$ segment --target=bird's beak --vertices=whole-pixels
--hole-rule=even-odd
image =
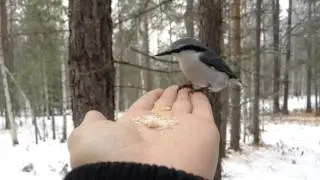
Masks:
[[[168,50],[161,52],[155,55],[156,56],[163,56],[170,55],[174,53],[174,50]]]

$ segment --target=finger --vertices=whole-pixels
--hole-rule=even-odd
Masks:
[[[212,108],[210,103],[208,99],[203,93],[199,92],[194,92],[196,93],[192,93],[191,98],[192,105],[193,109],[192,110],[192,114],[198,115],[206,118],[213,119]]]
[[[162,95],[163,91],[162,89],[156,89],[149,92],[148,92],[143,96],[136,101],[129,109],[130,111],[139,109],[140,110],[149,110],[153,109],[154,104],[156,100],[158,100],[161,95]]]
[[[189,95],[190,89],[186,88],[179,90],[177,97],[177,99],[174,103],[172,109],[174,113],[190,113],[192,112],[192,108],[191,99]]]
[[[166,89],[165,90],[161,96],[156,102],[155,105],[157,108],[171,110],[173,104],[176,100],[178,88],[178,86],[174,85],[172,86],[171,86]]]

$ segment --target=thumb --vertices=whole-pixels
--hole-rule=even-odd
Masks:
[[[88,123],[95,121],[107,120],[107,118],[100,112],[95,110],[91,110],[87,112],[84,118],[83,123],[87,123],[90,122]]]

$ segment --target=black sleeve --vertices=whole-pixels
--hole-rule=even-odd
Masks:
[[[104,163],[103,161],[99,163],[89,164],[81,166],[75,168],[67,174],[64,178],[64,180],[203,180],[203,178],[195,175],[184,172],[185,171],[176,170],[172,168],[168,168],[164,166],[160,166],[143,164],[133,163],[109,162]]]

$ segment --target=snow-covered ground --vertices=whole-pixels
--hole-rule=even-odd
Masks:
[[[241,145],[243,152],[229,152],[223,162],[224,175],[223,180],[271,180],[320,180],[320,126],[315,123],[299,123],[295,121],[278,123],[280,122],[265,122],[264,129],[262,133],[262,140],[265,145],[261,147],[252,147],[249,143]],[[56,117],[58,140],[51,140],[50,127],[50,121],[46,122],[49,133],[49,139],[45,142],[40,141],[37,146],[34,142],[34,136],[32,124],[30,119],[18,119],[17,122],[22,121],[25,125],[19,128],[18,136],[20,144],[14,148],[11,144],[11,139],[9,131],[0,130],[0,180],[4,180],[19,179],[23,178],[33,180],[47,179],[51,180],[62,179],[65,173],[70,169],[68,165],[69,156],[66,143],[60,143],[62,117]],[[300,98],[291,98],[289,102],[289,111],[304,108],[305,100]],[[68,135],[72,129],[72,124],[71,117],[68,117]],[[264,103],[265,107],[270,108],[270,103]],[[0,118],[0,123],[4,120]]]
[[[265,126],[265,130],[262,135],[262,139],[266,146],[263,147],[255,147],[248,145],[242,145],[243,151],[240,153],[232,153],[227,156],[229,156],[223,163],[225,179],[228,180],[271,180],[320,180],[320,125],[304,125],[292,123],[287,123],[275,124],[269,123]]]
[[[252,180],[256,179],[277,180],[318,180],[320,176],[320,126],[315,125],[305,125],[290,123],[280,123],[282,124],[266,123],[265,130],[262,135],[262,139],[266,146],[257,148],[247,144],[242,144],[243,151],[240,153],[229,153],[223,164],[225,180]],[[9,131],[0,131],[0,180],[22,179],[21,177],[32,180],[43,179],[61,179],[68,169],[68,161],[69,156],[67,150],[66,144],[51,140],[35,145],[33,142],[33,131],[27,130],[31,127],[25,127],[19,129],[19,136],[20,144],[16,147],[12,147]]]

